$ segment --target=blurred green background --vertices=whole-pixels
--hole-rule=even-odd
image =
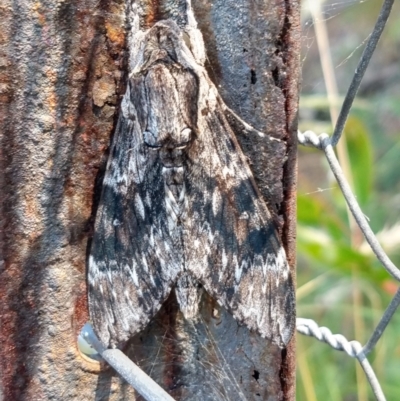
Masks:
[[[298,207],[298,317],[312,318],[321,326],[327,326],[335,333],[340,333],[350,340],[355,339],[365,344],[398,286],[376,259],[357,228],[350,224],[344,199],[321,151],[299,147]],[[386,252],[396,265],[400,266],[400,3],[396,0],[390,18],[367,71],[345,129],[345,146],[349,162],[345,172],[353,183],[353,189],[363,211]],[[302,13],[303,36],[302,59],[303,72],[299,129],[331,134],[333,130],[326,87],[327,79],[323,75],[315,31],[316,23],[322,19],[328,33],[329,45],[323,46],[331,58],[339,95],[337,103],[340,107],[366,41],[374,26],[382,4],[381,0],[353,1],[326,1],[322,3],[320,19],[314,20],[309,6],[315,7],[318,0],[304,1]],[[312,338],[298,335],[297,400],[317,401],[366,401],[375,399],[362,371],[354,359]],[[369,359],[388,400],[400,400],[400,312],[398,310]]]

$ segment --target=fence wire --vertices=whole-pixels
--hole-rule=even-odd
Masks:
[[[298,132],[298,142],[302,145],[315,147],[323,151],[350,210],[370,247],[387,272],[396,280],[400,282],[400,271],[392,262],[382,248],[364,216],[346,179],[333,149],[338,143],[342,135],[345,124],[361,82],[390,14],[394,0],[385,0],[382,7],[377,21],[359,62],[345,98],[331,138],[325,133],[318,135],[311,131]],[[359,362],[363,370],[377,400],[382,401],[386,400],[378,380],[368,360],[367,356],[374,348],[390,321],[400,303],[400,287],[393,298],[367,343],[363,346],[357,341],[349,341],[341,334],[333,334],[327,327],[319,327],[317,323],[310,319],[298,318],[296,327],[299,333],[313,337],[330,345],[332,348],[346,352],[350,356],[356,358]]]

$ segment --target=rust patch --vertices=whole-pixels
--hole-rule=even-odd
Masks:
[[[161,15],[160,8],[160,1],[158,0],[150,0],[148,5],[147,6],[147,12],[144,21],[146,29],[147,28],[149,28],[153,26],[156,22],[160,20],[160,13]]]
[[[112,23],[110,21],[106,21],[105,24],[107,38],[116,45],[121,47],[124,45],[125,41],[125,32],[121,31],[120,26],[116,26]]]
[[[113,102],[112,98],[116,93],[116,86],[113,78],[106,75],[100,79],[95,82],[93,88],[93,101],[95,105],[99,107],[103,107],[107,102]]]
[[[107,16],[108,4],[93,14],[93,3],[73,3],[54,9],[36,2],[31,16],[24,20],[9,7],[8,19],[2,20],[2,33],[10,52],[18,48],[18,58],[7,56],[0,61],[0,97],[6,101],[5,107],[15,111],[0,115],[5,130],[1,139],[3,152],[0,159],[2,174],[0,229],[4,263],[0,264],[0,314],[1,320],[0,341],[3,347],[0,355],[1,387],[6,400],[47,399],[50,392],[57,399],[76,399],[70,389],[80,389],[78,398],[89,399],[96,387],[97,377],[76,373],[78,353],[76,347],[77,334],[88,318],[84,264],[88,233],[87,224],[92,212],[94,182],[114,125],[113,113],[105,115],[93,109],[90,90],[96,78],[94,73],[99,65],[100,76],[109,76],[112,87],[107,90],[116,99],[117,84],[123,77],[114,72],[123,67],[125,34],[124,19],[124,2],[115,3],[111,22],[98,14],[103,12]],[[31,37],[22,34],[21,24],[35,28]],[[52,44],[61,50],[55,54],[48,49]],[[60,263],[68,267],[59,271]],[[43,30],[39,25],[45,23]]]
[[[81,329],[85,323],[89,320],[88,311],[87,297],[86,284],[85,282],[81,282],[77,291],[74,311],[73,322],[75,337],[77,337]]]

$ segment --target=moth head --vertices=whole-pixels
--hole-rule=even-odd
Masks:
[[[186,156],[186,152],[193,139],[193,132],[191,128],[187,127],[175,133],[156,135],[158,134],[150,131],[144,131],[143,136],[144,142],[147,147],[157,150],[159,153],[160,160],[165,167],[178,167],[182,165]]]

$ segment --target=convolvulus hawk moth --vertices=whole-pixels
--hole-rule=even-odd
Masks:
[[[104,345],[116,346],[144,328],[160,308],[174,286],[181,310],[188,319],[196,315],[198,302],[197,282],[239,321],[282,347],[290,340],[294,327],[294,289],[285,254],[270,214],[256,186],[250,169],[224,114],[226,107],[203,67],[204,51],[201,34],[193,28],[188,34],[182,32],[170,19],[157,23],[146,32],[138,32],[130,42],[131,69],[111,150],[96,220],[88,270],[90,315],[96,331]]]

